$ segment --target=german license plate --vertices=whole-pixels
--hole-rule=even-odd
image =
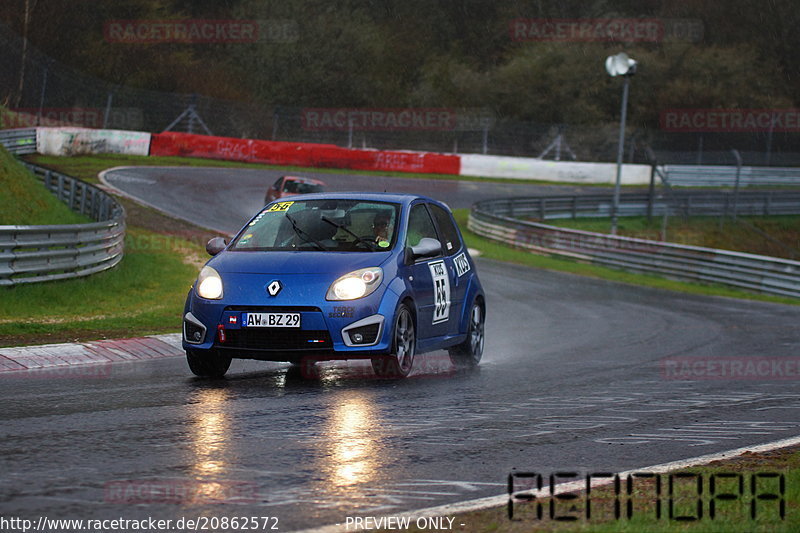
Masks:
[[[301,317],[300,313],[243,313],[242,320],[242,325],[245,327],[293,328],[300,328],[301,321]]]

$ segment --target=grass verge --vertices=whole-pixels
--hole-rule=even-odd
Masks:
[[[800,532],[800,449],[793,447],[755,454],[749,453],[707,465],[659,475],[662,490],[657,496],[655,479],[633,478],[632,492],[628,497],[626,479],[622,478],[619,491],[612,486],[572,493],[573,499],[542,499],[530,502],[516,501],[513,507],[514,519],[509,519],[507,506],[456,515],[454,530],[466,532],[506,532],[510,533],[547,532],[651,532],[655,533],[690,532]],[[515,484],[515,491],[525,491],[527,487]],[[786,482],[782,490],[780,483],[781,474]],[[629,519],[627,505],[630,500],[632,507]],[[658,518],[656,502],[660,502],[660,518]],[[671,495],[669,484],[670,477],[674,483]],[[618,518],[615,509],[616,502],[620,507]],[[781,498],[785,505],[781,518]],[[710,487],[714,476],[714,492]],[[407,531],[423,531],[412,527]],[[590,518],[585,517],[590,506]],[[714,508],[713,519],[711,513],[712,501]],[[755,501],[755,519],[752,513]]]
[[[40,181],[0,145],[0,225],[35,225],[91,223],[89,218],[75,213],[48,191]]]
[[[85,278],[4,288],[0,300],[0,346],[37,343],[75,341],[111,337],[131,337],[179,330],[184,297],[198,271],[204,249],[188,241],[130,226],[126,238],[125,258],[116,268]]]
[[[796,305],[800,305],[800,301],[791,298],[758,294],[734,289],[719,285],[687,283],[656,276],[626,272],[589,264],[581,263],[548,256],[534,254],[523,250],[515,249],[479,236],[466,229],[469,209],[455,209],[454,213],[457,221],[462,230],[466,244],[471,248],[479,250],[483,257],[547,270],[560,271],[616,282],[708,296],[718,296]]]
[[[179,331],[184,299],[190,286],[207,257],[204,247],[206,241],[217,234],[165,215],[124,198],[117,198],[127,210],[127,229],[124,258],[115,269],[84,278],[4,288],[0,289],[0,346],[12,346],[128,337]],[[93,170],[85,169],[80,173],[55,165],[50,167],[82,179]]]

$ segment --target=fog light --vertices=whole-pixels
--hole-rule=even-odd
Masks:
[[[206,335],[206,327],[195,317],[191,313],[187,313],[184,318],[183,325],[183,336],[186,342],[193,344],[198,344],[202,343]]]
[[[351,326],[343,330],[343,335],[347,344],[353,346],[361,346],[375,344],[378,340],[378,336],[381,329],[381,322],[377,322],[358,327],[357,322],[355,327]],[[367,320],[372,320],[371,318]]]

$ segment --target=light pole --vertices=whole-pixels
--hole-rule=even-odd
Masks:
[[[624,141],[629,89],[629,77],[636,73],[637,62],[629,57],[624,53],[620,53],[616,55],[608,57],[605,64],[606,70],[611,77],[622,76],[624,80],[619,136],[616,176],[612,209],[611,234],[616,236],[617,230],[617,222],[619,206],[621,181],[621,175],[624,151]]]

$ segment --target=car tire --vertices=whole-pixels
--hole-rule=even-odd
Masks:
[[[190,369],[196,376],[205,377],[219,378],[223,377],[229,368],[231,363],[231,357],[221,355],[213,350],[203,354],[199,354],[190,350],[186,350],[187,362]]]
[[[416,347],[416,338],[413,315],[407,305],[401,304],[395,314],[391,355],[372,358],[372,364],[373,370],[377,376],[388,378],[406,378],[410,373],[413,365]]]
[[[483,307],[477,301],[472,304],[470,312],[466,338],[462,343],[448,349],[452,364],[457,366],[471,368],[477,366],[482,357],[485,339],[485,315]]]

